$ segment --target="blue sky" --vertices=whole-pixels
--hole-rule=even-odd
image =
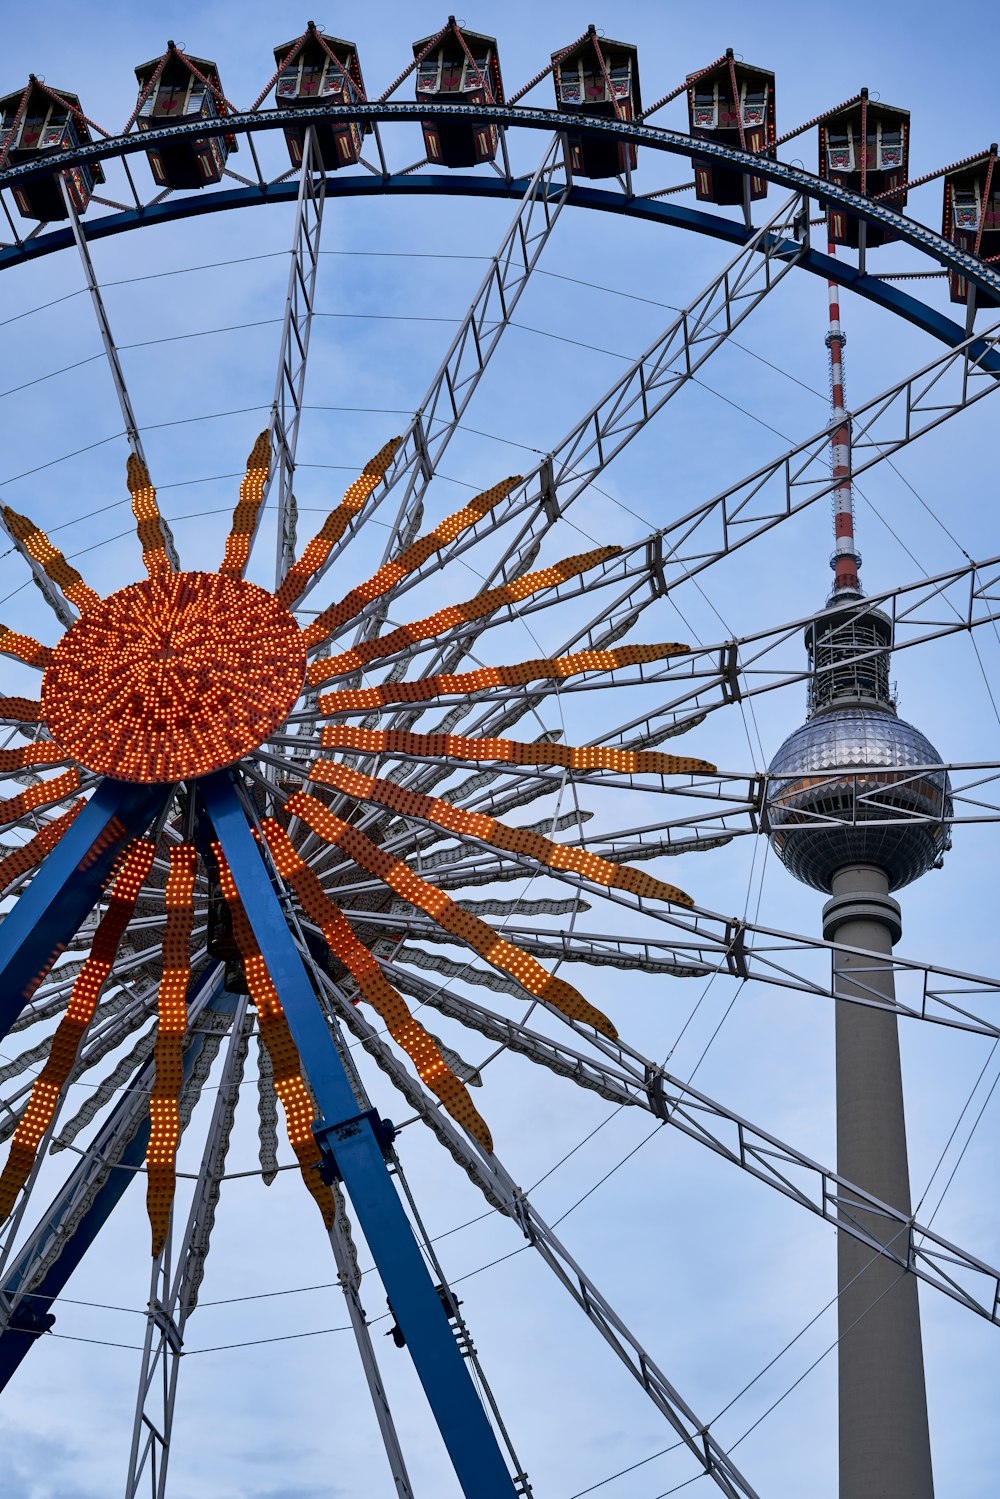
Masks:
[[[571,1151],[534,1199],[550,1221],[573,1209],[559,1232],[696,1410],[715,1417],[832,1298],[836,1281],[831,1231],[679,1136],[633,1117],[505,1055],[490,1065],[480,1103],[514,1177],[528,1187]],[[252,1178],[226,1184],[203,1295],[182,1373],[172,1471],[176,1499],[390,1493],[350,1333],[337,1291],[331,1260],[300,1186],[287,1172],[267,1192]],[[188,565],[215,565],[245,457],[271,402],[291,213],[281,205],[104,240],[93,252],[163,505]],[[867,87],[913,111],[911,171],[915,176],[983,148],[1000,133],[988,89],[970,82],[970,40],[993,9],[879,5],[838,19],[797,4],[684,6],[622,2],[607,14],[517,1],[467,14],[468,25],[497,35],[510,92],[593,19],[611,36],[638,43],[647,102],[728,47],[776,72],[781,130]],[[308,400],[317,407],[304,420],[299,491],[304,536],[419,400],[513,211],[508,204],[432,199],[330,202]],[[431,497],[436,512],[546,450],[728,257],[722,245],[649,226],[567,209],[508,335]],[[599,1499],[655,1499],[693,1471],[669,1454],[670,1431],[529,1250],[484,1270],[523,1241],[494,1216],[440,1242],[484,1362],[539,1499],[568,1499],[594,1486]],[[98,344],[77,261],[65,254],[20,267],[0,280],[0,321],[69,298],[2,327],[5,390],[46,378],[1,400],[0,497],[53,529],[96,587],[109,591],[137,575],[118,411],[100,359]],[[609,495],[582,496],[557,555],[580,549],[579,529],[600,541],[638,538],[826,421],[825,286],[792,274],[689,389],[601,480]],[[140,1190],[130,1193],[72,1285],[53,1338],[37,1348],[0,1406],[8,1489],[20,1499],[96,1499],[123,1483],[138,1358],[130,1346],[140,1342],[148,1287],[147,1236]],[[635,1044],[756,1121],[824,1162],[833,1163],[832,1013],[824,1001],[721,978],[709,987],[598,970],[573,976]],[[36,71],[114,130],[134,106],[133,65],[159,53],[168,38],[218,63],[228,97],[248,104],[270,76],[272,46],[300,32],[307,15],[284,3],[79,7],[56,3],[5,18],[4,93]],[[996,551],[994,421],[987,401],[868,476],[857,501],[864,581],[872,591]],[[780,1396],[787,1396],[735,1450],[762,1495],[836,1494],[835,1354],[831,1309],[720,1419],[719,1440],[735,1444]],[[828,589],[829,517],[825,501],[666,601],[644,638],[719,639],[808,613]],[[921,1295],[938,1492],[980,1499],[995,1492],[997,1331],[939,1295]],[[1000,644],[984,630],[975,644],[960,636],[895,660],[901,708],[953,762],[1000,759],[1000,724],[983,677],[996,681]],[[914,1023],[901,1027],[915,1200],[947,1150],[927,1204],[932,1208],[996,1071],[993,1061],[952,1146],[946,1144],[990,1049],[981,1040]],[[904,952],[975,971],[995,972],[992,832],[961,828],[945,868],[904,893]],[[786,931],[818,932],[821,897],[796,885],[747,837],[713,855],[683,858],[660,870],[717,912],[750,912]],[[849,404],[856,404],[938,353],[928,339],[849,295],[843,302]],[[796,686],[758,700],[753,717],[719,712],[676,747],[736,770],[760,770],[805,712]],[[989,1104],[934,1220],[937,1231],[996,1263],[994,1103]],[[427,7],[375,4],[315,16],[330,31],[356,40],[372,95],[404,67],[411,42],[446,19]],[[373,1330],[417,1493],[448,1499],[456,1492],[406,1358],[392,1345]],[[482,1203],[436,1144],[409,1126],[400,1140],[404,1161],[435,1235],[477,1216]],[[0,557],[0,619],[55,638],[17,557]],[[240,1112],[232,1169],[254,1168],[257,1120],[249,1096]],[[567,736],[598,732],[600,705],[568,709]],[[415,125],[391,132],[398,165],[422,154]],[[940,184],[911,199],[911,212],[938,227]],[[488,1045],[441,1022],[440,1033],[478,1062]],[[515,169],[531,170],[542,140],[534,135],[513,143]],[[894,246],[879,251],[878,270],[911,270],[918,262]],[[221,1353],[204,1349],[291,1333],[310,1336]],[[363,570],[382,540],[360,543],[348,567]],[[946,306],[942,282],[914,283],[934,306]],[[635,796],[628,816],[651,821],[655,799]],[[385,1310],[373,1276],[363,1292],[370,1316]],[[385,1112],[401,1114],[376,1075],[371,1088]],[[641,163],[638,191],[657,187],[655,163]],[[794,146],[814,169],[815,133]],[[660,117],[683,127],[682,99]],[[475,591],[467,573],[452,596]]]

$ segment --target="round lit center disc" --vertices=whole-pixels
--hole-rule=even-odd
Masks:
[[[170,573],[126,587],[87,612],[71,627],[56,648],[42,682],[42,715],[58,745],[85,768],[122,780],[147,783],[169,782],[203,775],[234,763],[255,749],[283,724],[303,686],[307,653],[294,617],[268,592],[242,579],[212,573]]]

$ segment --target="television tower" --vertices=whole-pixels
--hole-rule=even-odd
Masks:
[[[891,894],[939,864],[950,843],[951,787],[936,750],[921,732],[898,717],[888,678],[893,628],[885,612],[863,604],[856,544],[839,289],[830,281],[828,346],[831,383],[834,535],[833,586],[827,605],[805,631],[810,673],[807,721],[782,744],[770,767],[766,822],[773,847],[791,875],[831,896],[823,908],[823,938],[863,952],[834,954],[834,992],[869,1000],[873,1006],[836,1002],[837,1173],[907,1216],[911,1211],[904,1111],[892,966],[870,954],[889,954],[901,935],[901,908]],[[838,1235],[839,1487],[840,1499],[934,1499],[916,1279],[854,1237]],[[846,1200],[838,1208],[877,1243],[890,1243],[901,1230]]]

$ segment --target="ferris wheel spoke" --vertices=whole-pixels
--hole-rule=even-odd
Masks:
[[[778,458],[672,522],[647,540],[663,592],[702,571],[830,493],[837,487],[829,472],[829,427],[824,428]],[[1000,346],[999,324],[987,333],[973,336],[854,410],[850,419],[852,439],[852,476],[860,475],[996,389],[1000,382],[983,362],[985,354]],[[571,487],[560,500],[560,513],[579,490]],[[601,456],[605,463],[614,453],[602,445]],[[466,547],[458,542],[451,555],[459,555]],[[509,505],[518,503],[522,491],[514,492]],[[521,536],[533,534],[530,521]],[[497,570],[506,566],[506,556]]]
[[[563,656],[581,651],[605,653],[631,631],[645,610],[661,596],[654,570],[644,563],[639,566],[635,582],[622,594],[603,607],[587,622],[561,643],[558,654]],[[448,717],[449,729],[471,713],[479,712],[471,727],[480,732],[510,726],[544,700],[543,691],[524,688],[519,695],[494,690],[486,704],[471,698],[450,710]],[[577,683],[560,681],[555,690],[557,694],[583,692],[595,687],[644,685],[649,679],[649,667],[641,665],[637,677],[623,676],[620,670],[613,670],[607,675]],[[460,637],[444,663],[449,671],[468,654],[477,637],[473,636],[466,639]],[[407,722],[403,714],[392,720],[393,724]],[[679,655],[686,655],[689,649],[686,645]]]
[[[63,964],[51,971],[51,977],[35,990],[30,1002],[10,1028],[11,1033],[29,1028],[41,1020],[56,1014],[67,1002],[75,980],[84,965],[81,960]],[[147,950],[122,956],[121,950],[108,980],[124,994],[126,985],[135,983],[143,978],[151,962],[151,953]],[[103,1002],[97,1013],[103,1013],[119,1002],[117,996]]]
[[[664,974],[679,978],[707,976],[718,969],[718,960],[713,966],[706,963],[702,952],[696,948],[693,956],[686,955],[683,942],[657,944],[640,939],[618,940],[606,935],[577,930],[570,932],[550,932],[509,922],[503,927],[524,950],[546,961],[583,963],[595,968],[609,966],[627,970]],[[435,954],[407,944],[399,950],[399,960],[453,975],[457,966]],[[410,920],[407,924],[407,937],[425,942],[437,943],[446,941],[428,925]],[[392,919],[382,913],[359,913],[359,920],[371,920],[375,925],[392,926]],[[472,970],[468,967],[463,967],[463,976]]]
[[[487,584],[516,579],[530,567],[545,532],[639,431],[670,401],[794,265],[804,246],[790,253],[787,232],[797,219],[798,195],[780,209],[721,273],[717,275],[528,477],[520,482],[490,516],[491,526],[505,525],[527,513],[528,518],[488,575]],[[464,541],[454,539],[444,560],[449,562],[483,539],[483,526],[472,525]],[[393,600],[427,576],[424,568],[395,583]],[[439,669],[441,653],[437,652],[431,670]],[[714,324],[721,317],[725,326],[720,330]],[[650,553],[657,568],[661,557]]]
[[[419,874],[444,888],[441,879],[432,872],[443,867],[459,864],[470,857],[470,848],[460,843],[446,849],[427,853],[433,846],[451,837],[447,831],[435,826],[415,824],[401,832],[399,820],[393,816],[387,822],[377,824],[384,833],[384,840],[380,845],[388,852],[412,857]],[[575,810],[526,825],[524,831],[548,836],[584,825],[593,814]],[[337,885],[338,892],[362,893],[377,888],[378,882],[363,879],[349,879]],[[507,860],[497,851],[488,851],[479,845],[474,845],[471,856],[489,852],[499,868]],[[494,799],[491,810],[510,810],[510,799],[502,805]],[[569,901],[569,907],[576,910],[577,902]],[[361,819],[358,827],[368,827],[367,823]],[[544,787],[545,794],[549,794],[549,787]],[[343,867],[337,873],[344,874]]]
[[[289,275],[279,345],[275,386],[268,430],[271,461],[265,468],[258,505],[249,520],[245,538],[246,559],[252,550],[271,484],[277,479],[277,533],[276,586],[280,583],[294,560],[297,513],[294,486],[297,446],[313,316],[326,185],[314,124],[305,127],[291,247]]]
[[[175,1242],[172,1231],[152,1262],[150,1299],[140,1369],[126,1487],[127,1499],[150,1488],[155,1499],[164,1497],[179,1373],[187,1320],[195,1309],[209,1249],[253,1021],[245,998],[236,1001],[229,1041],[203,1150],[197,1181],[183,1236]],[[174,1256],[178,1266],[172,1274]]]
[[[59,947],[73,936],[86,914],[91,910],[116,859],[130,837],[142,833],[165,804],[164,788],[104,780],[39,868],[12,911],[0,922],[0,1036],[5,1035],[51,966]],[[31,789],[44,795],[52,781]]]
[[[299,1052],[308,1059],[308,1077],[322,1117],[314,1135],[322,1153],[343,1180],[383,1281],[459,1481],[468,1498],[498,1499],[512,1494],[511,1481],[493,1431],[471,1383],[408,1221],[387,1173],[373,1111],[358,1112],[357,1099],[301,957],[251,833],[243,805],[225,772],[203,778],[201,792],[242,908],[259,942],[261,956]]]
[[[645,1077],[638,1080],[599,1057],[588,1057],[493,1013],[487,1008],[419,980],[410,987],[427,1004],[531,1060],[618,1104],[637,1105],[875,1251],[990,1321],[1000,1325],[1000,1272],[914,1221],[913,1216],[893,1208],[658,1066],[647,1059]],[[872,1218],[884,1226],[880,1235],[871,1231]],[[396,980],[401,975],[389,964]]]
[[[512,222],[504,236],[442,362],[401,441],[382,488],[366,504],[301,591],[303,599],[398,483],[406,486],[382,561],[384,565],[395,551],[410,544],[420,523],[424,498],[443,455],[511,319],[516,306],[543,251],[571,187],[572,177],[564,136],[554,135],[547,145]],[[376,630],[381,617],[378,607],[368,628]]]
[[[545,533],[659,411],[683,388],[796,263],[807,247],[796,243],[794,229],[800,218],[801,203],[797,193],[760,229],[726,267],[710,282],[511,494],[497,519],[501,521],[520,520],[520,530],[488,574],[487,587],[496,579],[514,579],[530,567]],[[475,535],[454,544],[448,555],[454,559],[478,540]],[[659,555],[652,559],[659,568]]]
[[[79,1134],[100,1112],[120,1089],[129,1085],[152,1056],[156,1038],[155,1031],[149,1030],[119,1062],[113,1070],[96,1086],[76,1113],[62,1125],[58,1134],[53,1137],[50,1147],[51,1154],[71,1147]],[[146,1020],[151,1018],[151,1011],[141,1019]]]
[[[458,675],[442,674],[409,680],[405,683],[385,681],[369,688],[338,689],[322,696],[319,703],[321,712],[330,717],[381,709],[400,703],[434,704],[437,700],[495,691],[499,688],[523,688],[533,681],[561,682],[570,677],[593,674],[603,681],[621,682],[615,673],[626,667],[645,664],[686,652],[687,646],[666,643],[659,645],[631,646],[615,651],[597,652],[592,650],[574,654],[532,659],[510,665],[485,667]],[[643,681],[642,673],[632,681]]]
[[[483,619],[485,628],[509,623],[533,606],[525,601],[539,595],[556,602],[583,597],[618,580],[614,559],[622,553],[618,546],[604,546],[565,559],[493,589],[482,591],[470,599],[448,605],[425,618],[396,627],[387,635],[357,642],[349,649],[329,657],[316,658],[307,669],[307,680],[312,687],[349,675],[373,661],[383,661],[392,666],[411,663],[415,653],[429,648],[437,639],[450,646],[468,627]]]
[[[829,460],[830,430],[828,426],[663,528],[659,533],[665,586],[671,587],[699,573],[834,491],[843,478],[831,479]],[[1000,379],[982,363],[984,354],[1000,347],[1000,323],[983,334],[977,334],[855,409],[847,420],[851,437],[851,477],[856,478],[1000,387]]]
[[[82,226],[76,204],[67,186],[64,173],[59,173],[59,185],[97,322],[116,395],[124,423],[125,435],[132,453],[148,474],[148,470],[139,427],[125,380],[123,369],[94,268],[86,235]],[[168,522],[160,516],[160,529],[167,557],[172,568],[179,569],[180,563],[175,542]],[[31,563],[36,582],[41,583],[37,566]],[[69,624],[60,611],[56,611],[62,623]],[[43,588],[43,592],[48,600],[48,592]]]
[[[730,970],[737,976],[878,1009],[886,1009],[898,1015],[999,1038],[1000,1025],[967,1009],[967,1002],[978,997],[993,998],[1000,996],[1000,979],[971,974],[892,953],[884,954],[806,935],[787,933],[750,922],[730,921],[695,907],[690,931],[727,950]],[[809,955],[827,953],[832,964],[846,957],[859,962],[850,986],[816,979]],[[890,1002],[865,975],[866,971],[874,976],[878,970],[892,975],[896,999]]]
[[[693,647],[659,665],[643,666],[636,680],[612,673],[609,682],[671,689],[671,695],[651,709],[610,730],[604,737],[626,745],[654,742],[665,733],[683,732],[701,722],[709,713],[751,697],[809,680],[811,672],[801,661],[801,638],[807,626],[822,626],[825,610],[815,614],[741,636]],[[995,623],[1000,615],[1000,558],[993,557],[837,605],[844,641],[851,627],[861,628],[874,610],[884,609],[891,617],[894,652]],[[642,575],[653,581],[657,572],[647,560],[657,538],[651,537],[622,551],[620,565],[627,568],[635,557],[643,556]],[[875,647],[860,633],[853,656],[847,649],[837,658],[846,666],[862,666],[876,655]],[[559,694],[581,692],[604,685],[591,679],[581,682],[559,682]],[[770,659],[786,645],[795,648],[795,658],[777,664]],[[485,726],[503,709],[491,708],[476,726]],[[589,646],[599,648],[597,640],[590,637],[594,622],[586,628]],[[580,635],[562,645],[561,651],[570,650]],[[639,610],[622,622],[630,629]],[[490,694],[501,701],[504,692]]]
[[[135,999],[123,990],[101,1005],[68,1075],[67,1084],[76,1083],[93,1067],[137,1029],[152,1018],[156,991],[147,991]],[[29,1048],[4,1067],[4,1081],[21,1075],[49,1053],[52,1038],[47,1037],[43,1041]],[[30,1091],[30,1083],[21,1087],[4,1100],[4,1107],[9,1110]],[[0,1139],[8,1138],[13,1120],[8,1117],[0,1121]]]
[[[84,805],[81,800],[72,804],[67,811],[46,819],[35,815],[31,822],[39,829],[26,842],[6,852],[0,862],[0,892],[6,895],[12,892],[52,850]]]
[[[493,1153],[485,1158],[432,1105],[427,1095],[391,1055],[374,1030],[324,975],[323,987],[340,1016],[449,1151],[459,1161],[490,1204],[514,1221],[627,1367],[706,1472],[730,1499],[759,1499],[754,1490],[621,1319],[545,1223]]]
[[[37,1339],[51,1324],[51,1307],[136,1174],[142,1170],[148,1136],[148,1101],[154,1075],[151,1060],[142,1068],[77,1161],[66,1182],[26,1237],[0,1282],[0,1387],[5,1386]],[[184,1059],[185,1088],[182,1097],[182,1121],[186,1123],[226,1031],[231,1027],[233,998],[222,989],[222,968],[212,964],[196,981],[189,1009],[189,1027]]]
[[[609,936],[598,939],[610,962],[619,954],[649,961],[665,950],[677,967],[696,965],[713,970],[719,967],[737,977],[870,1008],[888,1010],[898,1015],[992,1037],[1000,1037],[1000,1025],[968,1009],[968,1000],[1000,994],[1000,980],[965,973],[893,954],[889,956],[814,937],[788,933],[740,920],[731,920],[696,906],[688,910],[660,906],[659,902],[637,901],[628,892],[596,886],[571,870],[561,870],[559,879],[613,904],[620,904],[674,930],[672,937],[634,939]],[[460,887],[522,877],[538,866],[516,851],[505,866],[487,862],[485,869],[460,870],[448,883]],[[861,961],[849,986],[837,983],[832,974],[833,959],[842,955]],[[873,975],[891,970],[897,989],[895,1002],[887,1002],[883,991],[865,979],[866,963]],[[811,958],[818,953],[829,954],[832,976],[826,981],[817,979]],[[425,873],[441,887],[446,882],[429,870]],[[383,924],[376,912],[371,915],[372,924]]]
[[[360,800],[377,803],[414,820],[426,823],[525,859],[549,872],[574,874],[603,886],[617,887],[642,897],[688,906],[691,898],[675,887],[637,870],[623,869],[588,852],[566,844],[555,844],[545,837],[522,828],[514,828],[485,815],[456,808],[447,802],[407,791],[392,782],[369,777],[333,762],[321,761],[313,766],[312,777],[322,785],[330,785]],[[295,798],[288,810],[298,811]],[[300,800],[310,804],[313,799],[306,797]]]

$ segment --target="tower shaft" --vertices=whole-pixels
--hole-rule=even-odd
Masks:
[[[840,322],[839,288],[835,282],[828,281],[829,321],[826,343],[829,353],[832,416],[833,426],[831,440],[832,475],[835,482],[833,497],[835,548],[833,560],[834,582],[831,601],[846,595],[856,595],[860,592],[859,575],[860,557],[856,549],[854,530],[854,509],[850,459],[850,432],[846,414],[843,348],[846,341]],[[829,255],[835,255],[836,247],[831,235],[828,247]]]
[[[847,1234],[838,1236],[840,1499],[934,1499],[916,1279]],[[911,1211],[903,1097],[896,1015],[883,1011],[845,1002],[836,1006],[837,1172],[906,1215]],[[901,932],[898,904],[888,896],[889,882],[882,869],[857,864],[837,871],[832,880],[832,897],[824,909],[824,937],[867,951],[865,956],[835,955],[836,992],[895,1003],[892,968],[866,956],[872,952],[889,955]],[[881,1243],[887,1243],[900,1229],[844,1200],[839,1210]]]

